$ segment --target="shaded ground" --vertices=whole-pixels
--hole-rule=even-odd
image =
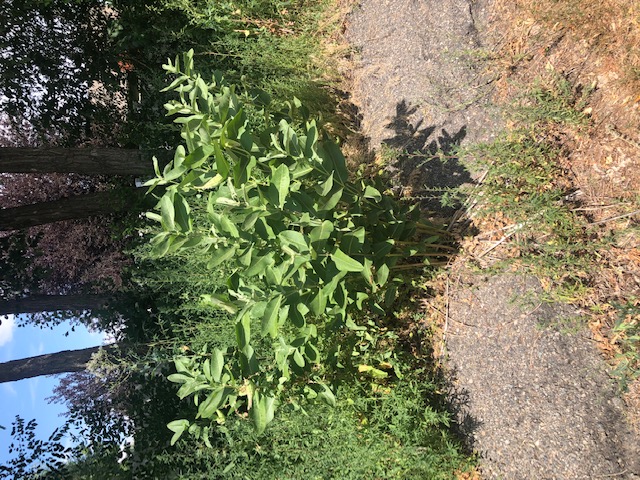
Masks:
[[[640,442],[629,430],[624,406],[612,381],[607,377],[605,364],[586,331],[577,327],[576,311],[539,302],[539,284],[535,279],[502,275],[487,280],[469,275],[466,284],[458,284],[449,298],[447,345],[454,392],[452,399],[459,409],[461,427],[471,447],[480,452],[483,477],[499,479],[545,479],[640,478]],[[401,151],[387,168],[399,194],[421,200],[423,207],[446,216],[449,212],[440,208],[440,201],[447,188],[474,182],[475,176],[456,155],[456,147],[492,139],[502,128],[499,109],[491,103],[495,83],[484,66],[492,46],[484,33],[491,16],[491,0],[363,0],[350,17],[345,35],[358,52],[353,77],[353,101],[360,111],[362,132],[381,157],[386,146]],[[565,319],[566,328],[556,328]],[[540,326],[554,322],[554,328]]]

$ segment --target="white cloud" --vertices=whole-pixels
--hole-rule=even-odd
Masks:
[[[40,382],[40,377],[35,377],[37,378],[33,378],[29,379],[28,383],[29,393],[30,391],[31,404],[32,408],[36,409],[36,401],[38,398],[38,386]]]
[[[3,389],[6,393],[7,394],[11,396],[17,396],[17,391],[15,387],[14,386],[14,382],[6,382],[8,383],[3,383],[2,386]]]
[[[0,325],[0,347],[10,342],[13,338],[13,333],[16,326],[13,315],[8,315],[0,318],[2,322]]]

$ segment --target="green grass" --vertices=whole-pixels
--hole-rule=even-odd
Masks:
[[[619,381],[621,388],[625,390],[630,382],[640,377],[640,301],[636,298],[631,298],[628,302],[615,304],[617,315],[617,319],[613,329],[614,339],[620,349],[615,359],[616,366],[614,372]]]
[[[180,441],[173,450],[154,459],[153,471],[176,473],[170,478],[192,479],[196,478],[247,479],[255,480],[288,479],[453,479],[456,473],[473,469],[473,462],[463,454],[459,442],[450,431],[450,418],[437,400],[437,386],[427,373],[405,362],[397,367],[403,372],[402,379],[375,380],[364,374],[357,377],[345,378],[337,392],[338,401],[334,408],[320,402],[311,402],[304,405],[304,411],[292,406],[281,408],[263,435],[257,435],[246,419],[230,417],[218,430],[219,437],[212,441],[214,449],[207,449],[188,437]]]
[[[550,279],[554,286],[552,294],[555,299],[574,301],[589,293],[588,274],[597,263],[599,250],[606,247],[610,240],[601,238],[585,216],[575,210],[575,205],[571,200],[572,186],[565,160],[567,152],[562,139],[567,131],[578,131],[587,127],[589,119],[583,112],[588,100],[589,89],[576,88],[562,76],[552,71],[546,81],[537,80],[512,108],[513,127],[494,142],[473,147],[467,154],[473,156],[487,173],[481,185],[473,190],[474,198],[478,203],[474,212],[478,217],[486,220],[500,215],[507,224],[503,231],[504,238],[519,249],[517,262],[537,275]]]
[[[491,224],[495,222],[494,240],[511,249],[508,254],[488,268],[492,270],[512,269],[533,274],[542,280],[545,287],[544,297],[547,301],[573,303],[598,311],[598,305],[611,304],[616,306],[618,318],[609,335],[619,351],[613,362],[617,376],[623,386],[640,375],[639,332],[637,299],[627,297],[629,292],[604,292],[597,288],[599,275],[607,271],[609,259],[608,253],[633,227],[603,229],[601,224],[592,221],[572,195],[575,189],[569,163],[571,138],[588,132],[591,120],[585,112],[592,88],[574,85],[553,69],[549,69],[544,79],[538,79],[531,86],[521,88],[524,92],[510,110],[510,128],[494,142],[473,147],[460,155],[471,157],[487,174],[481,184],[470,189],[466,187],[454,190],[453,195],[467,195],[464,204],[474,206],[471,215],[485,224],[485,230],[492,230]]]

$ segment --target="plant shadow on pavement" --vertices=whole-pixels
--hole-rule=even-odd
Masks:
[[[396,105],[396,115],[386,127],[392,129],[396,133],[393,137],[384,141],[382,149],[387,170],[394,189],[402,196],[413,199],[418,202],[423,210],[440,217],[450,217],[460,205],[459,199],[450,197],[450,193],[460,186],[474,182],[469,171],[461,162],[458,153],[461,143],[467,135],[466,126],[462,126],[457,132],[450,132],[443,128],[437,133],[438,127],[433,125],[422,128],[423,120],[412,122],[412,118],[418,110],[418,106],[410,106],[404,99]]]
[[[452,424],[452,431],[461,442],[464,449],[467,454],[472,454],[476,451],[475,434],[484,423],[470,413],[470,396],[469,391],[461,386],[456,384],[455,380],[458,375],[457,369],[451,369],[446,378],[442,378],[442,382],[447,386],[447,408],[451,415],[455,420]]]

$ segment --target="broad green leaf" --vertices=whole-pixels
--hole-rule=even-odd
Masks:
[[[162,221],[162,217],[160,215],[153,212],[145,212],[145,216],[150,219],[154,221],[160,222]]]
[[[259,366],[258,361],[253,348],[249,343],[242,348],[240,355],[240,361],[243,374],[245,378],[253,375],[259,372]]]
[[[171,446],[175,445],[175,444],[181,436],[188,428],[190,424],[188,420],[175,420],[167,424],[168,429],[174,432],[174,434],[171,439]]]
[[[348,272],[363,272],[364,267],[361,263],[355,260],[343,252],[339,249],[335,249],[337,250],[332,254],[331,253],[331,258],[334,262],[336,266],[339,271]]]
[[[379,315],[385,315],[386,312],[385,311],[378,303],[372,303],[371,306],[371,310],[372,308],[373,312]]]
[[[167,379],[172,382],[177,383],[183,384],[189,381],[193,381],[193,377],[189,375],[187,375],[183,373],[176,373],[168,376]]]
[[[230,247],[223,247],[211,250],[208,251],[213,257],[207,264],[207,269],[212,269],[218,266],[226,261],[230,259],[235,255],[236,251],[236,246]]]
[[[247,277],[256,276],[254,275],[264,274],[267,268],[273,266],[275,262],[273,258],[274,254],[270,252],[269,254],[259,257],[254,258],[251,266],[244,272]]]
[[[190,208],[188,203],[184,197],[179,193],[175,193],[173,200],[175,215],[175,222],[179,228],[180,232],[187,233],[192,230],[192,221],[190,213]]]
[[[392,283],[387,289],[385,293],[384,302],[385,305],[388,309],[392,305],[396,297],[397,290],[397,286],[396,285]]]
[[[278,368],[281,372],[282,376],[288,378],[289,374],[289,357],[295,349],[293,346],[287,344],[285,340],[280,336],[278,342],[274,344],[275,358],[276,364]]]
[[[188,382],[182,385],[178,391],[177,396],[181,399],[183,399],[190,395],[194,393],[205,389],[210,388],[208,383],[203,382],[193,380],[195,381]]]
[[[307,158],[313,158],[318,137],[318,132],[315,121],[312,121],[307,124],[306,140],[305,145],[305,149],[304,153]]]
[[[302,269],[304,271],[304,265],[311,260],[310,255],[298,254],[293,257],[293,262],[288,262],[284,264],[286,271],[283,278],[283,283],[286,282],[297,274],[300,275]],[[289,248],[284,246],[283,251],[285,248]]]
[[[269,224],[266,219],[261,217],[257,220],[255,225],[255,229],[261,239],[267,241],[275,239],[276,237],[275,233],[273,229]]]
[[[368,258],[364,258],[363,263],[364,268],[361,273],[366,282],[372,287],[374,292],[378,289],[376,285],[373,277],[372,268],[373,262]]]
[[[282,208],[284,205],[289,192],[290,182],[290,176],[289,169],[286,164],[282,164],[277,168],[272,170],[271,186],[276,190],[278,202],[277,204],[278,208]]]
[[[312,165],[303,161],[299,161],[295,165],[291,171],[293,180],[297,180],[313,172],[314,170]],[[294,191],[293,187],[291,190]]]
[[[343,185],[348,182],[348,172],[345,159],[337,144],[330,139],[326,138],[322,143],[322,144],[317,150],[319,155],[323,161],[323,165],[325,165],[331,170],[335,171],[335,179],[340,181]]]
[[[257,390],[253,392],[252,401],[252,407],[249,413],[254,423],[255,429],[257,434],[262,434],[265,430],[267,425],[273,420],[275,407],[275,398],[270,396],[262,395]]]
[[[327,211],[331,210],[336,207],[336,206],[342,198],[343,190],[342,188],[337,189],[337,190],[321,199],[318,204],[318,211]]]
[[[212,171],[210,171],[202,175],[192,182],[192,184],[195,189],[200,191],[213,189],[218,187],[224,181],[224,177],[219,174]]]
[[[176,369],[176,371],[180,373],[184,373],[189,372],[190,360],[188,357],[180,356],[174,358],[174,362]]]
[[[210,155],[214,153],[214,145],[202,145],[195,150],[187,156],[184,160],[184,167],[192,168],[197,168],[204,164]]]
[[[305,365],[305,361],[303,356],[298,349],[295,349],[293,353],[293,359],[296,365],[301,368],[304,368]]]
[[[150,242],[152,247],[151,252],[152,257],[162,257],[168,252],[174,237],[168,232],[162,232],[155,236]]]
[[[334,293],[338,285],[343,278],[347,275],[348,271],[339,271],[333,275],[332,274],[331,280],[327,283],[325,285],[322,289],[322,291],[326,298],[330,298]]]
[[[222,230],[230,234],[232,237],[237,238],[239,237],[239,232],[235,224],[225,216],[221,216],[220,223]]]
[[[309,235],[310,240],[313,247],[316,252],[321,252],[326,244],[326,241],[330,238],[334,229],[333,224],[330,220],[324,220],[321,225],[312,229]]]
[[[346,253],[350,255],[355,254],[362,253],[362,249],[364,242],[364,233],[365,233],[363,228],[360,228],[352,232],[344,235],[341,240],[340,245],[341,249]]]
[[[244,314],[240,320],[236,322],[236,336],[237,344],[240,349],[244,349],[249,343],[250,339],[250,334],[251,330],[250,323],[250,315]]]
[[[278,330],[278,320],[282,299],[282,295],[277,295],[268,302],[262,320],[262,328],[261,332],[263,337],[269,334],[272,338],[276,338]]]
[[[213,447],[210,440],[210,427],[206,426],[203,429],[202,436],[203,440],[208,448],[212,449]]]
[[[389,239],[384,241],[373,244],[373,249],[374,255],[376,260],[383,260],[393,249],[395,243],[393,239]]]
[[[382,196],[380,192],[375,188],[371,186],[367,185],[365,188],[364,195],[365,198],[369,198],[374,200],[378,203],[382,198]]]
[[[182,75],[177,78],[168,86],[162,89],[161,92],[163,92],[173,90],[180,85],[186,81],[184,80],[188,80],[190,78],[186,75]],[[169,70],[169,68],[164,68],[168,66],[163,64],[163,68]]]
[[[199,405],[198,412],[196,418],[209,418],[213,417],[216,411],[225,401],[228,395],[233,390],[223,387],[221,387],[216,389],[208,395],[206,399]]]
[[[318,289],[317,293],[309,304],[311,312],[316,316],[324,315],[328,298],[323,289]]]
[[[160,199],[159,203],[161,214],[162,221],[162,225],[164,230],[171,231],[175,230],[175,214],[174,205],[172,200],[173,192],[168,192]]]
[[[187,430],[190,424],[189,420],[183,419],[179,419],[181,420],[175,420],[167,424],[167,428],[172,431],[175,432],[182,432]]]
[[[352,317],[350,315],[346,317],[345,325],[349,330],[356,331],[366,331],[367,327],[358,325],[354,322]]]
[[[204,236],[199,234],[195,234],[195,235],[188,236],[190,237],[182,244],[182,248],[186,249],[187,248],[193,248],[199,246],[204,242],[205,242],[205,238]]]
[[[239,256],[237,260],[241,265],[245,267],[249,267],[251,265],[253,250],[253,245],[252,243],[249,247],[244,250],[244,252],[239,252]]]
[[[225,178],[228,176],[230,169],[229,163],[224,156],[219,144],[215,141],[213,144],[217,173],[221,175],[221,176]]]
[[[207,381],[211,383],[213,380],[211,376],[211,361],[208,357],[203,363],[203,367],[202,369]]]
[[[377,269],[376,276],[377,285],[382,286],[387,282],[390,270],[386,263],[384,263]]]
[[[305,345],[305,354],[308,359],[311,363],[318,363],[320,360],[320,355],[318,349],[312,343],[308,342]]]
[[[225,362],[223,353],[217,348],[215,348],[211,356],[211,367],[210,372],[211,376],[216,383],[220,382],[223,369]]]
[[[304,314],[302,314],[298,308],[298,304],[291,304],[289,310],[289,314],[288,318],[295,327],[299,328],[303,328],[305,325],[305,319]]]
[[[363,310],[363,302],[369,298],[369,294],[362,292],[357,292],[356,295],[356,305],[359,310]]]
[[[321,383],[320,384],[321,390],[318,394],[317,398],[321,400],[325,403],[333,407],[337,406],[336,405],[336,400],[335,396],[329,387]]]
[[[309,213],[314,216],[316,216],[316,206],[312,197],[304,192],[299,191],[297,192],[291,192],[291,209],[302,212]]]
[[[282,244],[293,247],[296,252],[303,254],[309,252],[309,247],[305,238],[303,234],[297,231],[291,230],[286,230],[279,233],[278,236]]]
[[[290,307],[290,305],[284,305],[280,310],[279,314],[278,325],[280,326],[284,325],[284,324],[288,318],[289,311]]]
[[[181,166],[169,170],[165,169],[166,171],[162,177],[163,183],[169,182],[176,179],[180,177],[187,171],[186,167],[182,166]],[[170,163],[169,166],[171,165]]]
[[[267,281],[270,285],[282,285],[282,272],[280,268],[268,266],[265,270],[265,277]]]
[[[348,294],[345,285],[345,281],[340,282],[334,292],[333,297],[334,303],[338,305],[341,309],[346,310],[348,303]]]
[[[334,173],[332,172],[328,178],[323,182],[317,185],[316,190],[319,195],[323,197],[329,194],[331,191],[333,187],[334,181],[333,182]]]
[[[245,219],[242,224],[242,230],[244,231],[248,231],[252,229],[258,219],[264,213],[261,211],[255,211],[246,216]]]

